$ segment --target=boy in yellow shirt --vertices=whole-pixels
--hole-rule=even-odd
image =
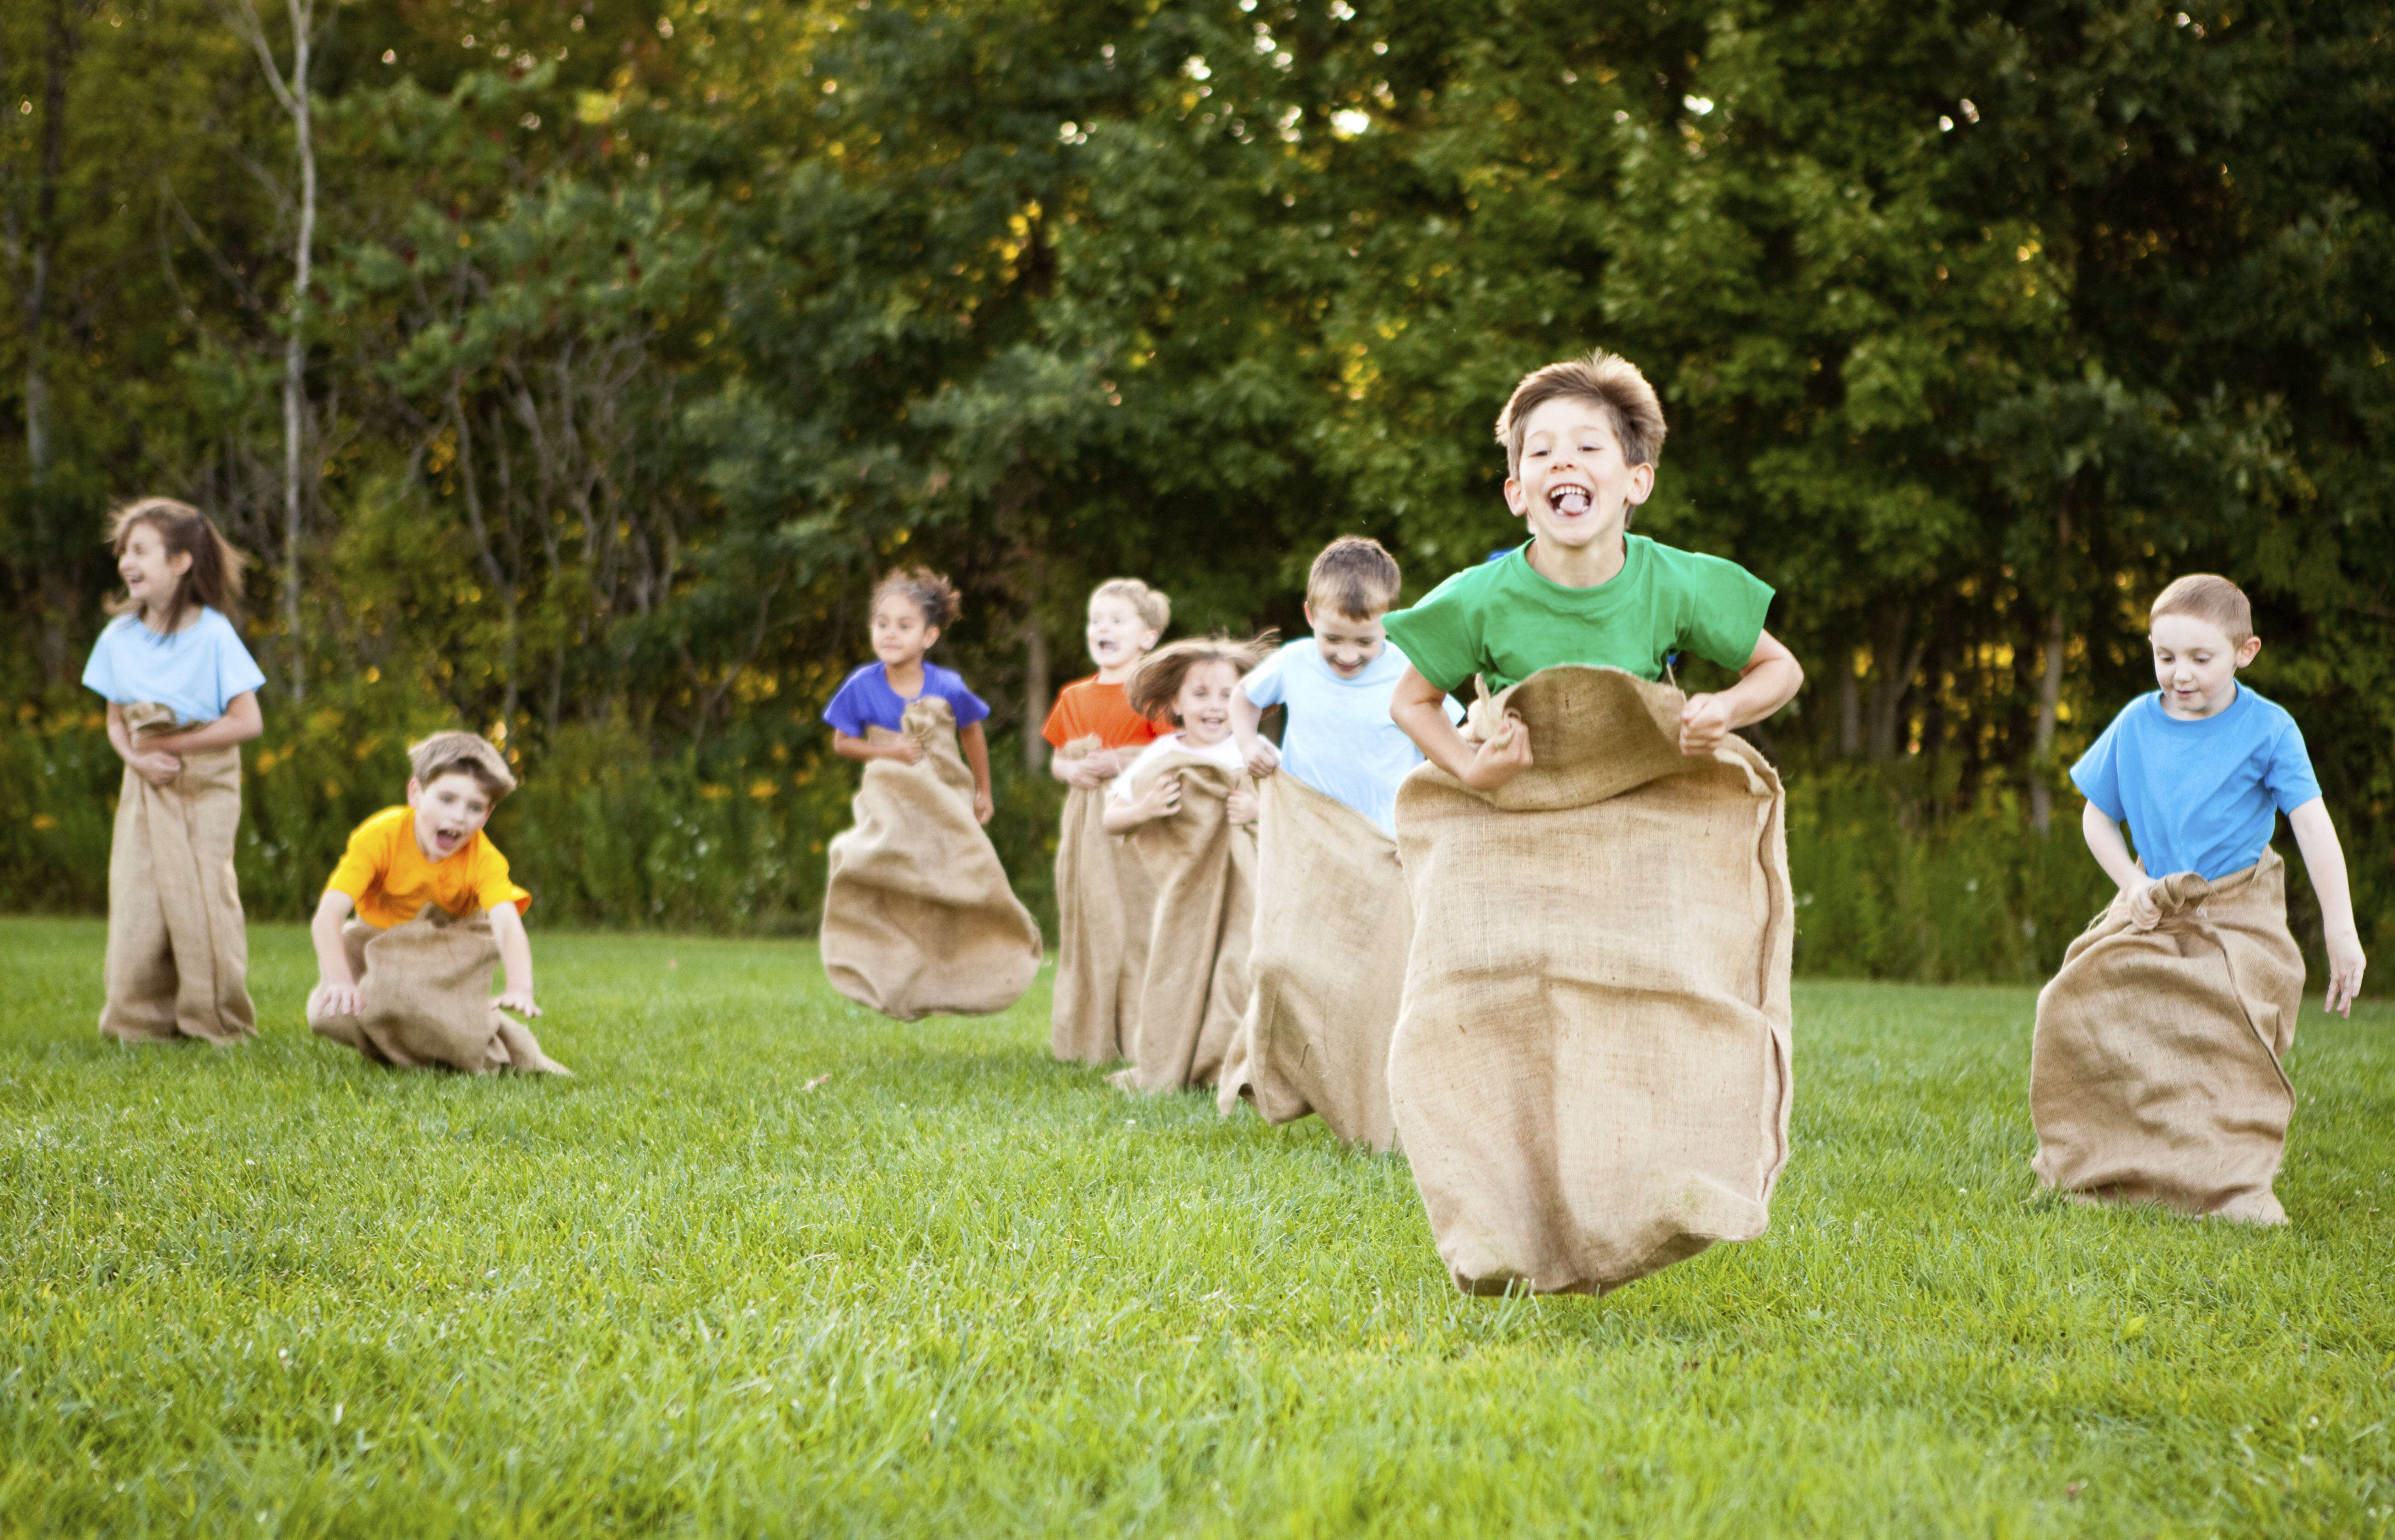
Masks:
[[[505,1068],[570,1073],[544,1054],[528,1029],[501,1013],[502,1008],[538,1018],[528,941],[521,917],[532,898],[509,878],[509,862],[482,831],[497,801],[515,787],[515,778],[496,748],[474,733],[450,731],[411,745],[407,804],[377,813],[355,829],[311,923],[321,976],[307,1007],[312,1030],[377,1060],[404,1067],[436,1062],[477,1073]],[[503,962],[507,986],[496,999],[487,998],[490,964]]]

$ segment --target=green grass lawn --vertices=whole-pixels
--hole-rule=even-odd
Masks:
[[[2295,1222],[2277,1233],[2074,1207],[2033,1194],[2024,1090],[2032,996],[2025,990],[1800,986],[1794,1151],[1762,1241],[1716,1250],[1604,1299],[1470,1300],[1446,1281],[1402,1160],[1344,1151],[1314,1122],[1275,1131],[1194,1096],[1133,1100],[1046,1055],[1045,986],[1002,1019],[896,1025],[834,996],[806,944],[537,934],[545,1046],[581,1073],[571,1082],[389,1073],[311,1038],[298,1019],[313,964],[298,928],[252,931],[264,1038],[240,1050],[125,1049],[94,1035],[103,930],[93,922],[1,921],[0,951],[0,1532],[28,1534],[1144,1533],[2199,1534],[2385,1533],[2392,1513],[2395,1011],[2306,1020],[2292,1070],[2304,1097],[2281,1191]]]

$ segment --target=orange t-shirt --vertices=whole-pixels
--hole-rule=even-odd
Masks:
[[[1058,748],[1094,732],[1105,748],[1142,747],[1170,730],[1137,715],[1129,705],[1124,687],[1118,683],[1102,683],[1095,676],[1064,686],[1043,728],[1043,738]]]
[[[349,894],[364,922],[385,929],[413,919],[425,903],[436,904],[450,915],[462,916],[512,902],[520,913],[528,908],[532,897],[509,879],[508,861],[480,830],[457,851],[436,863],[426,860],[415,836],[415,810],[404,806],[387,809],[365,821],[353,833],[326,888]]]

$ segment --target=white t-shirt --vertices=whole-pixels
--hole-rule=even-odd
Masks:
[[[1175,752],[1199,757],[1236,773],[1244,771],[1244,763],[1238,754],[1236,737],[1227,735],[1216,744],[1201,746],[1186,743],[1177,731],[1151,741],[1123,773],[1118,775],[1110,784],[1109,796],[1127,804],[1135,801],[1134,783],[1157,761]]]

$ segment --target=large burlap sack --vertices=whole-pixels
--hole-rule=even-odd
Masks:
[[[1411,907],[1395,841],[1364,815],[1301,782],[1284,768],[1260,783],[1256,906],[1249,964],[1252,986],[1239,1048],[1229,1057],[1239,1067],[1222,1080],[1218,1101],[1226,1116],[1243,1097],[1276,1125],[1316,1112],[1342,1138],[1384,1152],[1395,1142],[1387,1079],[1389,1046],[1397,1018],[1412,928]]]
[[[1058,1060],[1095,1065],[1123,1060],[1135,1038],[1138,996],[1145,976],[1156,885],[1124,836],[1107,834],[1103,823],[1106,786],[1069,789],[1063,812],[1054,875],[1060,927],[1058,965],[1052,1001],[1052,1051]],[[1066,761],[1082,757],[1104,745],[1092,734],[1065,745],[1057,754]]]
[[[2274,1225],[2286,1218],[2272,1190],[2296,1099],[2283,1070],[2304,990],[2304,963],[2285,919],[2283,862],[2268,850],[2256,865],[2211,883],[2189,872],[2165,878],[2156,895],[2164,918],[2151,932],[2132,928],[2125,900],[2118,897],[2068,949],[2062,966],[2039,996],[2031,1059],[2031,1104],[2040,1147],[2031,1166],[2043,1184],[2100,1202],[2154,1202],[2186,1212]]]
[[[103,974],[106,999],[98,1022],[100,1033],[128,1043],[197,1038],[223,1047],[256,1034],[254,1007],[245,986],[246,940],[233,859],[241,806],[241,765],[237,747],[182,755],[180,774],[166,786],[154,786],[126,767],[122,779],[110,857],[108,932]],[[138,746],[142,739],[176,731],[174,713],[163,704],[137,704],[123,708]]]
[[[1734,736],[1708,757],[1685,757],[1676,747],[1683,694],[1614,669],[1566,666],[1544,669],[1474,710],[1469,736],[1484,735],[1510,711],[1528,728],[1536,764],[1494,795],[1475,794],[1428,764],[1400,786],[1396,822],[1415,917],[1404,996],[1388,1062],[1394,1116],[1446,1265],[1468,1292],[1604,1292],[1723,1242],[1753,1239],[1767,1226],[1769,1193],[1785,1161],[1792,1087],[1790,982],[1793,934],[1780,782],[1757,751]]]
[[[901,732],[924,745],[925,757],[912,765],[886,757],[867,761],[853,806],[854,824],[831,841],[819,944],[832,986],[854,1000],[898,1020],[914,1020],[927,1014],[988,1015],[1008,1009],[1028,990],[1042,958],[1037,922],[1013,895],[994,847],[973,815],[973,778],[960,757],[953,716],[946,702],[924,697],[907,706]],[[902,734],[868,728],[868,741],[892,744]]]
[[[1128,1046],[1132,1064],[1111,1078],[1121,1087],[1150,1091],[1214,1086],[1225,1071],[1249,1002],[1248,955],[1254,914],[1255,839],[1251,827],[1230,824],[1225,805],[1230,793],[1249,785],[1247,777],[1195,755],[1175,751],[1142,769],[1135,792],[1159,774],[1179,773],[1182,790],[1179,812],[1138,825],[1126,836],[1156,884],[1146,967],[1140,991],[1135,1036]]]
[[[364,1001],[356,1016],[328,1014],[322,1007],[322,986],[308,1000],[311,1031],[379,1063],[400,1068],[444,1067],[474,1074],[510,1069],[562,1073],[564,1068],[547,1057],[529,1030],[493,1006],[490,984],[502,957],[486,914],[459,918],[428,902],[413,919],[384,930],[353,917],[344,928],[342,942]]]

